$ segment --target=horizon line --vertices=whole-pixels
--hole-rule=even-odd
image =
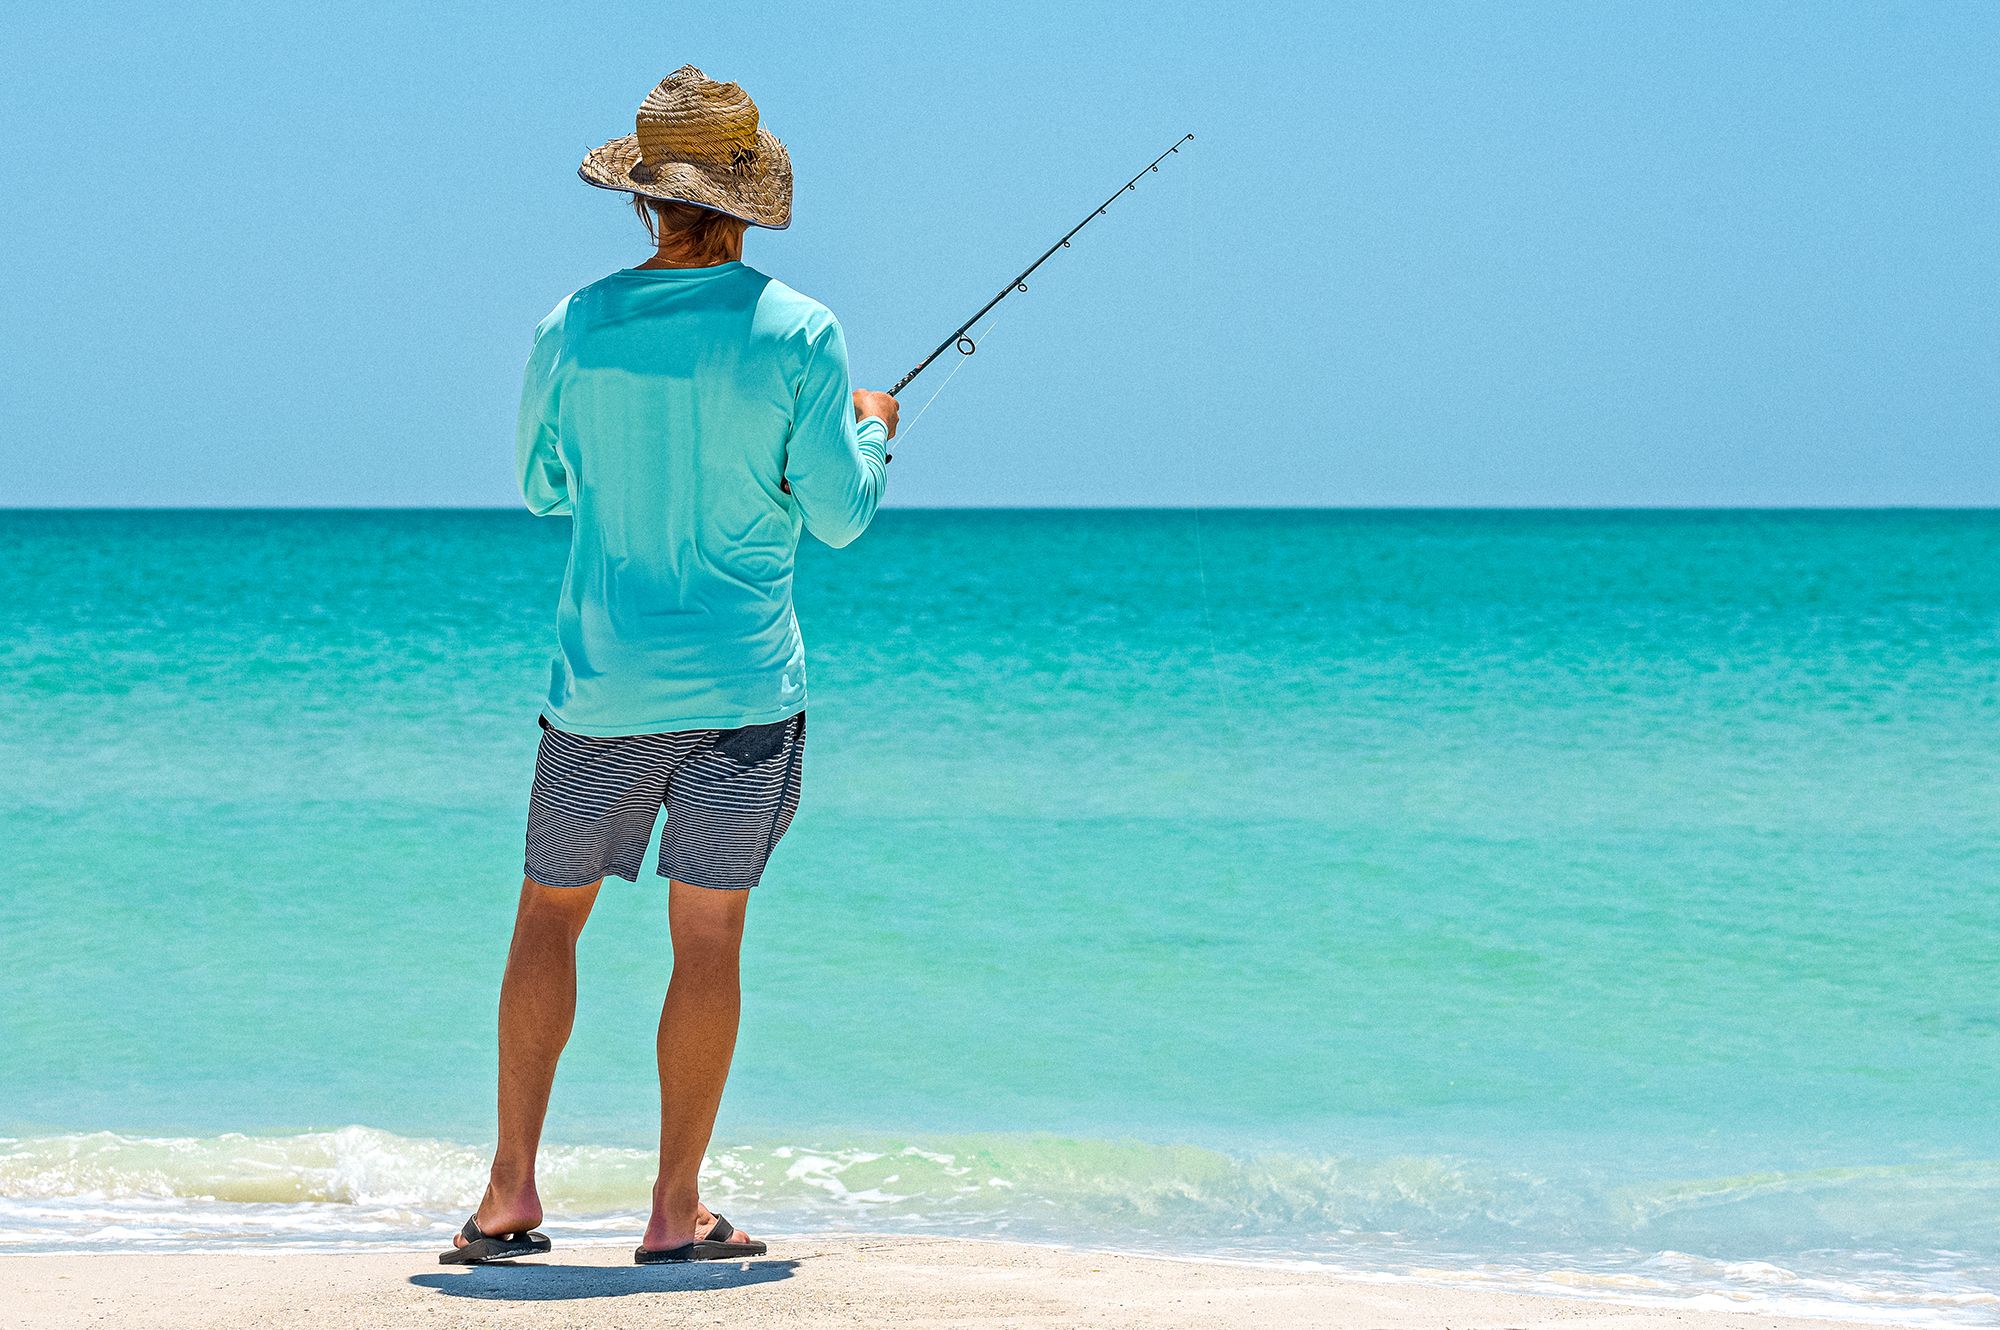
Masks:
[[[909,512],[1284,512],[1303,513],[1464,512],[1700,512],[1704,513],[1841,512],[2000,512],[2000,504],[1978,503],[1752,503],[1730,504],[1672,503],[1651,504],[1445,503],[1337,504],[1122,504],[1118,505],[1028,504],[888,505],[880,513]],[[47,513],[517,513],[532,517],[523,505],[437,505],[403,504],[370,505],[266,504],[191,505],[161,504],[0,504],[0,514]]]

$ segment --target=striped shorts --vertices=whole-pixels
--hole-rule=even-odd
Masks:
[[[553,727],[544,716],[529,813],[524,872],[531,880],[549,887],[580,887],[609,875],[637,881],[659,812],[666,809],[656,873],[697,887],[744,890],[757,884],[772,851],[789,826],[799,802],[806,718],[803,712],[779,722],[727,730],[712,729],[612,737],[579,736]]]

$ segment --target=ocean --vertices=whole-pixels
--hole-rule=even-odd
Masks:
[[[704,1197],[760,1236],[825,1231],[936,1233],[1319,1265],[1400,1278],[1938,1324],[2000,1324],[2000,522],[1995,512],[894,511],[848,551],[804,550],[797,591],[813,691],[804,806],[749,909],[744,1027]],[[477,1197],[492,1131],[493,1026],[568,525],[511,512],[12,512],[0,513],[4,891],[0,917],[0,1251],[443,1244]],[[656,1120],[651,1033],[669,964],[663,887],[609,881],[584,939],[578,1027],[556,1085],[543,1190],[557,1242],[637,1235]]]

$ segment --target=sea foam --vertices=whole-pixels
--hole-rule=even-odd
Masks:
[[[1908,1190],[2000,1196],[2000,1165],[1836,1171],[1624,1187],[1600,1195],[1443,1156],[1360,1159],[1282,1154],[1242,1156],[1190,1145],[985,1133],[909,1140],[738,1142],[713,1149],[703,1175],[704,1198],[766,1234],[893,1232],[1086,1244],[1139,1252],[1299,1264],[1374,1277],[1458,1283],[1594,1298],[1728,1306],[1796,1314],[1867,1316],[1908,1323],[1980,1324],[2000,1310],[2000,1266],[1990,1254],[1938,1251],[1917,1260],[1858,1250],[1801,1250],[1785,1263],[1646,1246],[1645,1238],[1677,1204],[1704,1208],[1846,1189],[1849,1204],[1887,1203]],[[479,1199],[488,1148],[352,1126],[284,1136],[153,1137],[104,1132],[0,1139],[0,1251],[208,1250],[249,1246],[323,1250],[440,1244]],[[562,1242],[624,1241],[641,1227],[654,1164],[649,1152],[609,1145],[547,1146],[540,1169],[547,1229]],[[1564,1249],[1546,1245],[1551,1230],[1573,1235]]]

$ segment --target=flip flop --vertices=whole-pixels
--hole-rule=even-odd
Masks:
[[[552,1245],[550,1239],[540,1231],[521,1231],[500,1235],[488,1235],[478,1228],[475,1216],[467,1221],[461,1233],[466,1243],[439,1254],[439,1264],[478,1264],[549,1252]]]
[[[716,1213],[707,1238],[669,1249],[648,1249],[642,1245],[634,1250],[634,1259],[636,1264],[649,1264],[738,1259],[766,1254],[768,1248],[764,1242],[754,1240],[734,1241],[742,1235],[720,1214]]]

